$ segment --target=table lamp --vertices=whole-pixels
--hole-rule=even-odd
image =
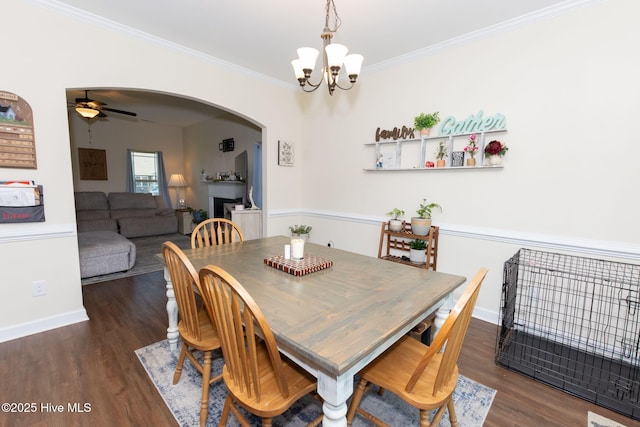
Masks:
[[[168,185],[170,187],[177,187],[177,209],[185,209],[186,207],[185,199],[181,198],[181,188],[187,186],[184,178],[182,174],[171,174],[170,179]]]

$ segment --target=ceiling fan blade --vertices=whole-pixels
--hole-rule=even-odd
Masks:
[[[103,107],[100,108],[100,110],[104,110],[116,113],[127,115],[135,117],[137,116],[137,113],[126,111],[115,109],[103,106]]]

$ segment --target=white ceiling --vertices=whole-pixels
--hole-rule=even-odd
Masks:
[[[297,85],[290,62],[297,57],[296,49],[303,46],[321,48],[320,34],[324,28],[326,0],[183,0],[179,2],[166,0],[39,0],[48,4],[54,3],[58,9],[105,28],[180,46],[244,68],[249,72],[286,84]],[[332,41],[348,46],[351,52],[364,55],[362,78],[370,71],[420,55],[457,41],[555,15],[594,0],[335,0],[342,24]],[[110,97],[113,108],[128,109],[128,99],[116,105],[119,100]],[[84,95],[76,92],[70,98]]]

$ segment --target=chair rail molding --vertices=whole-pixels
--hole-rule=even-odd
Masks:
[[[19,224],[6,224],[0,227],[0,243],[7,243],[21,241],[39,240],[53,238],[77,237],[76,223],[62,224],[50,224],[36,223],[28,225],[24,223]]]
[[[640,260],[640,244],[635,244],[623,242],[598,240],[527,232],[514,230],[489,228],[438,222],[441,236],[448,235],[464,238],[486,240],[511,244],[523,247],[535,247],[553,250],[573,252],[581,254],[610,257],[631,260]],[[295,216],[306,216],[323,218],[329,220],[349,222],[379,226],[381,222],[387,221],[389,217],[384,217],[351,213],[309,209],[294,209],[272,210],[268,212],[267,217],[272,218]]]

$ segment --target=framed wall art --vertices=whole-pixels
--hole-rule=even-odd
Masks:
[[[278,141],[278,165],[285,166],[294,166],[294,147],[293,143],[282,141]]]
[[[80,177],[81,180],[107,180],[106,150],[82,148],[78,148],[78,157]]]
[[[12,93],[4,91],[0,91],[0,167],[13,168],[37,169],[35,147],[33,116],[31,107],[24,99]]]

